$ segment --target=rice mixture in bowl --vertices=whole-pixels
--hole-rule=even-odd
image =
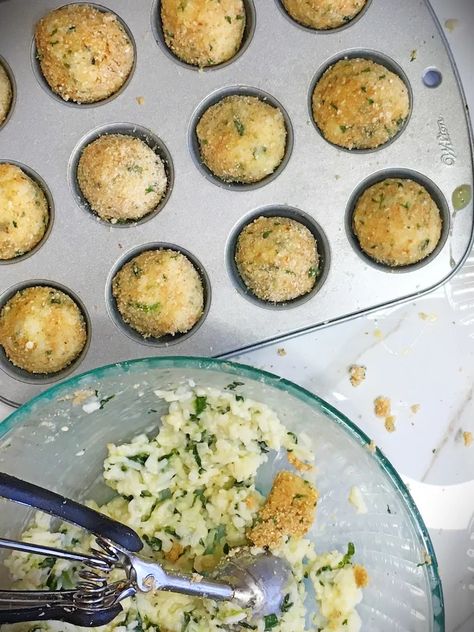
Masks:
[[[137,435],[129,444],[109,445],[104,467],[104,481],[115,493],[114,499],[102,506],[91,506],[135,529],[144,541],[144,553],[177,570],[193,571],[204,576],[211,572],[223,556],[232,555],[237,547],[249,546],[252,553],[261,552],[263,547],[286,559],[292,567],[292,577],[282,598],[280,611],[255,621],[248,612],[231,602],[218,602],[165,592],[143,593],[122,603],[125,610],[104,630],[126,632],[220,632],[224,630],[247,630],[285,632],[357,632],[362,626],[356,608],[368,579],[366,569],[354,563],[355,547],[350,541],[346,551],[317,552],[311,539],[305,536],[312,524],[318,495],[315,486],[314,456],[309,449],[309,438],[286,430],[275,411],[264,404],[238,394],[236,381],[221,391],[206,387],[182,386],[173,391],[155,391],[169,406],[156,436]],[[77,568],[69,562],[13,552],[6,563],[18,589],[69,589],[77,583]],[[54,525],[49,517],[38,513],[34,521],[22,536],[23,540],[72,550],[89,551],[93,538],[70,524]],[[5,625],[4,630],[72,630],[74,626],[57,622]],[[269,494],[263,494],[261,471],[275,471],[278,464],[278,471]],[[119,579],[121,571],[116,570],[109,580]]]

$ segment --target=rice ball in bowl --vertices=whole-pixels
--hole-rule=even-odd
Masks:
[[[238,272],[247,289],[257,298],[270,303],[281,304],[300,298],[310,293],[315,286],[320,275],[321,259],[316,240],[312,233],[304,224],[289,217],[276,215],[272,216],[265,215],[257,218],[243,227],[237,238],[235,248],[235,264]]]
[[[387,143],[401,131],[410,113],[410,98],[408,88],[400,76],[385,66],[371,59],[359,58],[344,58],[331,65],[317,81],[312,95],[311,104],[314,122],[325,139],[338,146],[351,150],[374,149]]]
[[[0,128],[5,121],[10,110],[13,98],[13,90],[10,78],[0,59]]]
[[[44,238],[50,222],[50,211],[48,201],[44,192],[37,182],[24,172],[19,166],[9,163],[0,163],[0,261],[9,261],[31,252]]]
[[[436,248],[442,235],[443,221],[440,209],[426,188],[418,182],[407,178],[387,178],[368,187],[356,201],[352,217],[352,229],[362,251],[376,262],[395,268],[412,265],[428,257]]]
[[[338,28],[348,23],[360,13],[367,3],[367,0],[282,0],[284,7],[289,15],[297,22],[309,28],[320,30],[326,30]]]
[[[94,103],[104,100],[118,92],[126,82],[133,68],[135,55],[133,43],[117,16],[112,11],[102,10],[92,5],[85,4],[67,4],[46,14],[36,25],[35,38],[37,57],[43,76],[53,92],[66,101],[72,101],[78,103]]]
[[[287,124],[281,108],[257,96],[246,94],[233,94],[219,100],[205,110],[197,124],[195,130],[201,161],[214,176],[225,183],[251,184],[260,182],[275,172],[283,161],[288,149],[288,135]]]
[[[111,223],[137,221],[155,210],[165,195],[168,185],[168,179],[164,163],[160,156],[140,138],[124,134],[104,134],[86,145],[83,149],[77,165],[77,183],[82,194],[92,210],[102,219]]]
[[[161,29],[166,46],[176,57],[185,63],[203,68],[218,65],[230,60],[235,56],[241,47],[247,19],[245,4],[244,0],[221,0],[217,1],[201,0],[160,0],[160,11]]]
[[[9,361],[15,366],[31,374],[53,374],[66,368],[80,356],[86,345],[88,336],[86,322],[82,311],[74,300],[66,293],[54,287],[46,286],[31,286],[20,290],[5,302],[0,311],[0,343]]]
[[[181,252],[168,248],[145,250],[131,259],[121,267],[112,279],[112,295],[122,321],[145,338],[165,339],[187,333],[196,326],[204,315],[205,307],[205,289],[200,274],[191,260]]]

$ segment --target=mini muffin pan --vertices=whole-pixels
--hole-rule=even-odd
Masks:
[[[334,31],[316,31],[298,25],[285,13],[281,0],[244,1],[248,17],[242,49],[231,61],[202,71],[180,61],[166,47],[159,22],[160,0],[104,0],[101,6],[117,13],[134,42],[136,61],[130,76],[120,92],[99,103],[84,105],[66,103],[52,93],[42,77],[35,55],[33,35],[36,22],[47,12],[64,4],[64,0],[1,0],[0,5],[0,61],[6,64],[15,91],[10,116],[0,130],[0,160],[19,164],[46,189],[52,219],[46,236],[31,254],[0,264],[0,307],[18,288],[45,283],[67,291],[79,304],[87,320],[88,342],[78,361],[58,374],[35,377],[17,369],[0,353],[0,399],[14,405],[22,403],[49,384],[99,365],[150,355],[174,354],[223,356],[320,327],[420,295],[444,283],[462,264],[472,245],[473,217],[472,200],[461,210],[454,209],[451,196],[458,186],[472,186],[472,142],[464,96],[441,30],[427,2],[400,1],[395,12],[390,0],[371,0],[355,20]],[[374,151],[348,151],[327,143],[314,125],[311,112],[311,97],[315,82],[330,64],[344,57],[365,57],[384,64],[408,84],[412,113],[394,140]],[[144,249],[170,247],[187,255],[199,271],[205,291],[205,312],[197,325],[185,335],[156,340],[143,338],[121,321],[111,291],[111,280],[121,265]],[[287,152],[276,172],[255,186],[221,183],[201,164],[195,126],[206,107],[230,94],[252,94],[282,109],[287,129]],[[352,231],[351,213],[363,188],[385,177],[409,177],[424,184],[439,205],[443,218],[443,233],[437,249],[421,263],[398,270],[377,264],[362,254]],[[149,144],[165,162],[169,187],[158,208],[139,222],[112,225],[97,218],[88,207],[77,185],[76,168],[82,147],[102,133],[134,134]],[[317,238],[321,264],[315,288],[306,296],[276,308],[253,297],[243,285],[233,260],[238,231],[259,215],[288,215],[306,225]]]

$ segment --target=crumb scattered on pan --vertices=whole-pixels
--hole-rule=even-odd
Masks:
[[[419,312],[418,315],[420,319],[426,321],[431,322],[435,322],[439,319],[437,315],[433,313]]]
[[[139,96],[135,98],[138,105],[143,105],[145,101],[144,97],[143,96]]]
[[[459,20],[455,18],[450,18],[445,20],[444,25],[447,31],[452,32],[457,28],[459,24]]]
[[[286,349],[282,347],[277,349],[277,354],[282,357],[287,355]]]
[[[373,333],[374,337],[378,339],[383,339],[383,333],[381,329],[380,328],[376,328]]]
[[[369,444],[366,444],[366,448],[370,453],[375,454],[376,450],[377,447],[375,442],[372,439]]]
[[[417,50],[415,49],[413,49],[410,54],[410,62],[412,62],[416,60],[417,56]]]
[[[359,386],[366,378],[366,367],[361,365],[354,365],[349,366],[349,371],[350,381],[353,387]]]
[[[384,396],[378,396],[374,401],[374,412],[377,417],[386,417],[390,415],[391,409],[391,403],[389,398]]]
[[[360,489],[358,486],[351,487],[348,499],[349,501],[354,507],[359,514],[366,514],[368,510]]]
[[[275,478],[272,488],[263,506],[258,515],[257,522],[247,533],[248,539],[255,545],[261,547],[277,547],[281,542],[282,538],[289,535],[302,536],[307,533],[313,523],[318,494],[315,488],[307,481],[298,476],[287,471],[280,471]]]
[[[385,429],[389,432],[394,432],[396,428],[395,427],[395,420],[396,420],[395,416],[391,415],[390,415],[385,418],[384,426],[385,424]]]
[[[469,431],[463,431],[462,435],[464,444],[466,447],[470,447],[473,443],[474,439],[473,437],[473,433]]]
[[[293,452],[289,451],[288,450],[287,455],[287,456],[289,463],[299,471],[309,471],[313,469],[312,465],[302,461],[295,456]]]
[[[413,414],[417,414],[419,411],[421,406],[419,405],[421,404],[414,404],[410,406],[410,409]]]

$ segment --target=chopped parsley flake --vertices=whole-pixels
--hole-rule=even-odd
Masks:
[[[195,411],[196,415],[200,415],[205,409],[207,405],[207,397],[205,396],[196,396],[196,398],[194,401]]]
[[[282,612],[288,612],[289,609],[293,606],[293,602],[290,602],[290,595],[291,594],[287,593],[284,598],[280,606],[281,613]]]
[[[161,306],[159,302],[158,302],[151,304],[147,304],[142,302],[136,301],[131,301],[130,303],[129,301],[129,306],[140,310],[146,313],[151,313],[159,310]]]
[[[355,547],[353,543],[349,541],[348,546],[348,548],[346,553],[338,565],[338,568],[342,568],[347,565],[351,563],[351,559],[355,553]]]
[[[290,431],[288,431],[287,434],[292,438],[296,445],[297,443],[298,445],[298,439],[296,434]]]
[[[238,381],[233,381],[233,382],[229,384],[224,388],[227,390],[235,390],[237,387],[245,385],[243,384],[245,383]]]
[[[269,630],[271,630],[277,626],[279,622],[278,618],[275,614],[272,614],[264,616],[264,625],[265,623],[264,631],[266,632]]]
[[[103,409],[107,402],[108,402],[114,398],[116,394],[112,394],[112,395],[102,398],[99,403],[100,405],[99,409]]]
[[[234,118],[234,125],[239,135],[239,136],[243,136],[245,131],[245,127],[241,121],[237,118]]]
[[[128,459],[134,462],[138,463],[143,466],[149,457],[149,453],[140,453],[135,455],[127,456],[127,460]]]

